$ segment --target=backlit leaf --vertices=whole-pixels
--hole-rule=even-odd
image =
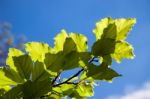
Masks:
[[[90,77],[91,77],[96,80],[101,80],[110,81],[108,82],[112,81],[112,79],[119,76],[122,76],[113,70],[114,69],[109,68],[107,64],[106,63],[102,63],[100,66],[96,66],[93,64],[90,65],[88,69],[87,76]]]
[[[78,52],[84,52],[88,49],[87,40],[87,39],[84,35],[80,34],[71,33],[69,36],[73,39],[77,47]]]
[[[93,31],[96,37],[96,40],[101,39],[101,37],[103,34],[104,29],[108,27],[108,25],[113,23],[113,22],[112,18],[108,17],[110,18],[105,18],[96,23],[96,26],[94,30]]]
[[[17,57],[25,54],[23,52],[19,50],[14,48],[10,48],[9,51],[8,56],[6,61],[6,65],[9,65],[12,69],[16,70],[16,67],[14,65],[13,57]]]
[[[47,72],[45,67],[43,63],[38,61],[36,61],[33,68],[32,73],[32,80],[35,81],[42,81],[50,77],[50,74]]]
[[[3,68],[0,68],[0,90],[3,86],[16,85],[17,83],[6,76],[4,75],[6,75],[4,71],[3,72]]]
[[[107,39],[102,39],[95,42],[92,47],[92,52],[94,56],[100,56],[107,55],[113,53],[114,53],[115,47],[115,40],[114,39],[106,38]]]
[[[116,43],[114,54],[112,54],[112,56],[119,64],[123,58],[132,59],[134,58],[134,54],[132,45],[131,45],[128,43],[124,41]]]
[[[128,34],[132,28],[135,23],[136,23],[136,19],[134,18],[126,18],[128,19],[120,18],[122,19],[117,19],[116,18],[115,23],[117,27],[117,40],[125,40]]]
[[[19,74],[23,79],[29,79],[31,75],[32,67],[33,69],[33,64],[31,59],[30,56],[27,55],[23,55],[18,57],[13,57],[15,67],[16,67]]]
[[[36,42],[29,42],[31,43],[26,43],[25,46],[26,51],[28,52],[32,59],[34,61],[38,60],[39,61],[43,61],[45,57],[45,54],[51,51],[51,49],[48,44],[44,43]]]
[[[66,39],[68,36],[65,30],[62,30],[54,39],[54,46],[55,44],[54,48],[54,52],[56,52],[56,53],[63,50],[64,43]]]

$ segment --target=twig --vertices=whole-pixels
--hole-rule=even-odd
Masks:
[[[63,84],[79,84],[77,83],[76,83],[68,82],[75,77],[77,77],[83,70],[84,72],[84,68],[83,68],[80,70],[75,74],[69,78],[65,81],[61,83],[54,85],[53,83],[53,87],[55,87],[59,86]],[[89,62],[89,64],[94,61],[94,59],[97,57],[93,57]]]
[[[61,72],[59,72],[52,82],[52,87],[54,85],[59,76],[60,76]]]

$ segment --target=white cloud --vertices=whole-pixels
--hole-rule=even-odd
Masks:
[[[150,99],[150,82],[148,82],[146,83],[141,87],[140,88],[136,88],[133,86],[134,87],[131,86],[127,88],[126,89],[125,94],[123,95],[110,96],[105,99]]]

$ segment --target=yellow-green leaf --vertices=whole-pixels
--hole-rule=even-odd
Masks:
[[[65,30],[62,30],[54,39],[54,46],[55,44],[54,49],[55,54],[56,53],[63,50],[63,48],[65,41],[68,36]]]
[[[8,56],[6,60],[6,65],[9,65],[10,67],[11,68],[15,70],[16,70],[16,67],[14,65],[13,57],[17,57],[25,54],[23,52],[19,50],[14,48],[10,48],[9,51]]]
[[[136,23],[136,19],[134,18],[126,18],[128,19],[120,18],[122,19],[117,19],[116,18],[115,23],[117,27],[117,36],[116,40],[125,40],[128,34],[132,28],[135,23]]]
[[[7,77],[4,71],[3,72],[3,68],[0,68],[0,88],[5,87],[3,86],[16,85],[17,83],[16,82]]]
[[[83,97],[92,96],[94,95],[93,86],[94,85],[84,82],[79,84],[78,83],[76,90],[79,95],[79,96]]]
[[[29,42],[31,43],[26,43],[25,45],[25,49],[29,54],[34,62],[35,61],[37,60],[42,62],[44,59],[45,58],[45,54],[51,51],[51,49],[48,44],[44,43],[36,42]]]
[[[76,44],[78,52],[84,52],[88,49],[87,40],[87,39],[84,35],[80,34],[71,33],[69,36],[73,39]]]
[[[114,23],[116,26],[117,31],[117,35],[116,39],[117,41],[120,40],[125,40],[128,34],[132,28],[135,23],[136,23],[136,19],[134,18],[128,18],[124,19],[126,18],[114,19],[113,21],[113,19],[109,17],[110,18],[105,18],[100,21],[97,23],[96,22],[96,26],[94,30],[93,31],[96,37],[96,40],[101,39],[101,36],[105,33],[104,29],[105,31],[105,27],[106,29],[109,25]],[[110,31],[109,33],[114,33]]]
[[[33,68],[32,73],[32,80],[35,81],[35,80],[38,81],[42,81],[48,78],[49,78],[50,74],[46,71],[46,68],[42,62],[36,61]]]
[[[123,58],[132,59],[134,58],[134,54],[132,45],[131,45],[128,43],[124,41],[121,42],[121,41],[117,43],[116,42],[115,50],[113,54],[112,55],[113,59],[114,58],[119,64]]]
[[[17,71],[22,78],[23,79],[28,79],[26,80],[30,79],[31,73],[33,66],[33,64],[30,56],[26,55],[24,55],[17,57],[13,57],[14,64],[17,69]]]
[[[75,43],[72,38],[68,37],[68,39],[67,37],[64,43],[63,49],[63,53],[66,54],[67,54],[73,51],[77,51],[77,47]]]
[[[101,37],[105,28],[109,26],[108,25],[113,23],[113,22],[112,18],[108,17],[110,18],[105,18],[96,23],[96,26],[94,30],[93,31],[96,37],[96,40],[101,39]]]

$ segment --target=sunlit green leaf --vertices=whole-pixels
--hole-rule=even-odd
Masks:
[[[5,72],[5,76],[9,78],[19,84],[22,83],[26,82],[25,81],[25,79],[20,76],[19,73],[14,70],[10,68],[5,68],[4,66],[3,71]]]
[[[54,48],[54,52],[56,52],[56,53],[63,50],[64,43],[66,39],[68,36],[65,30],[62,30],[54,39],[54,46],[55,44]]]
[[[128,19],[120,18],[122,19],[118,19],[114,20],[117,27],[117,40],[125,40],[128,34],[132,28],[135,23],[136,23],[136,19],[134,18],[126,18]]]
[[[78,52],[84,52],[88,49],[87,40],[87,39],[84,35],[80,34],[71,33],[69,36],[73,39],[77,47]]]
[[[33,64],[31,59],[30,56],[26,55],[24,55],[17,57],[13,57],[15,67],[16,67],[18,72],[21,77],[25,79],[29,79],[31,75],[32,67],[33,69]]]
[[[135,23],[136,23],[136,19],[135,18],[131,18],[123,19],[125,18],[118,19],[114,19],[113,21],[113,19],[109,17],[110,18],[105,18],[101,20],[97,23],[96,22],[96,26],[94,30],[93,31],[96,37],[96,40],[101,39],[101,36],[105,34],[106,30],[105,29],[109,27],[110,27],[111,24],[115,24],[116,26],[117,33],[116,38],[117,42],[119,40],[125,40],[125,39]],[[110,31],[109,32],[109,36],[111,33],[112,35],[114,30],[113,28],[109,30],[112,30]]]
[[[52,54],[50,53],[46,54],[45,62],[47,69],[49,69],[54,72],[59,72],[59,71],[72,69],[78,67],[79,67],[79,54],[76,52],[71,52],[67,54],[62,53],[64,52],[60,52],[56,54]]]
[[[92,96],[94,95],[93,86],[91,84],[83,82],[83,83],[78,84],[76,88],[76,90],[81,97],[85,97]]]
[[[3,86],[16,85],[17,83],[6,76],[5,71],[4,73],[3,68],[0,68],[0,88],[3,88]]]
[[[8,56],[6,61],[6,65],[9,65],[12,69],[16,70],[16,67],[14,65],[13,57],[17,57],[25,54],[23,52],[19,50],[14,48],[10,48],[9,51]]]
[[[28,52],[32,59],[34,61],[38,60],[39,61],[43,61],[45,57],[45,54],[51,51],[51,49],[48,44],[44,43],[36,42],[29,42],[31,43],[26,43],[25,46],[26,51]]]
[[[121,41],[116,44],[114,54],[112,54],[112,56],[119,64],[123,58],[132,59],[134,58],[134,54],[132,45],[131,45],[128,43],[124,41],[123,43],[123,41],[121,42]]]
[[[103,34],[104,29],[108,27],[108,25],[113,23],[113,22],[112,18],[108,17],[110,18],[105,18],[96,23],[96,26],[94,30],[93,31],[96,37],[96,40],[101,39],[101,37]]]
[[[49,78],[50,76],[51,75],[47,72],[45,67],[43,63],[38,61],[36,61],[33,68],[32,73],[32,80],[35,81],[42,81]]]
[[[66,54],[67,54],[73,51],[77,51],[77,47],[75,43],[72,38],[66,38],[63,49],[63,53]]]

